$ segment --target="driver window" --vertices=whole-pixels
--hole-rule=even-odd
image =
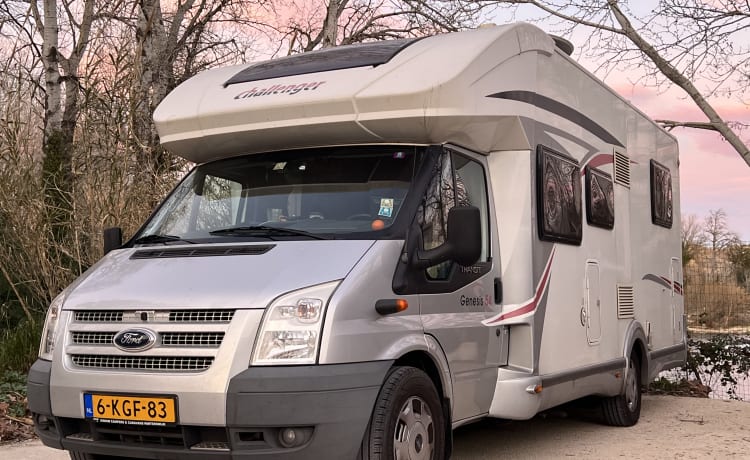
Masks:
[[[444,151],[440,156],[436,164],[435,170],[417,214],[418,222],[421,229],[423,244],[423,249],[428,250],[439,246],[445,242],[447,230],[447,215],[449,210],[455,206],[454,195],[454,186],[450,155],[449,151]],[[452,261],[446,261],[426,269],[427,276],[431,279],[447,279],[453,263]]]
[[[482,240],[482,251],[479,259],[480,263],[489,260],[488,210],[487,187],[483,168],[481,164],[466,157],[455,154],[453,156],[453,162],[455,170],[456,183],[459,193],[459,205],[470,206],[476,206],[480,211],[481,230]],[[464,203],[461,202],[461,196],[464,196]]]
[[[418,211],[417,217],[422,233],[423,249],[428,250],[441,245],[446,241],[448,212],[455,206],[475,206],[480,209],[483,245],[480,261],[487,261],[489,256],[488,243],[488,214],[486,184],[483,167],[478,163],[465,157],[446,150],[441,154],[436,166],[435,171]],[[427,279],[436,280],[446,280],[450,275],[454,262],[446,261],[426,269]]]

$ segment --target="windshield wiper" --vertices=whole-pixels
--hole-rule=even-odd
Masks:
[[[268,226],[262,225],[256,226],[232,227],[208,232],[212,235],[225,236],[265,236],[269,237],[274,236],[302,236],[322,240],[330,239],[323,236],[301,230]]]
[[[153,244],[173,242],[183,242],[191,244],[196,244],[195,242],[181,238],[181,237],[173,235],[151,234],[140,237],[133,241],[133,244]]]

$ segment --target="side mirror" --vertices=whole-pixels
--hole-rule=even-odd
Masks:
[[[480,257],[482,244],[480,210],[475,206],[457,206],[449,210],[447,226],[447,237],[446,242],[435,248],[428,250],[415,250],[411,265],[416,268],[425,268],[433,266],[447,260],[452,260],[463,266],[469,266],[475,263]]]
[[[103,248],[105,256],[109,252],[122,246],[122,229],[119,227],[113,227],[111,228],[107,228],[103,230]]]

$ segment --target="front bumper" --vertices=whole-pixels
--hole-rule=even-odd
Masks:
[[[52,414],[49,392],[51,366],[49,362],[38,360],[29,372],[29,405],[38,435],[44,444],[51,447],[96,454],[149,459],[314,459],[355,459],[381,385],[393,362],[388,361],[312,366],[256,367],[247,369],[230,380],[227,392],[226,427],[185,425],[173,427],[135,427],[104,424],[81,419],[57,417]],[[296,439],[292,447],[284,447],[280,439],[281,431],[287,428],[295,429]]]

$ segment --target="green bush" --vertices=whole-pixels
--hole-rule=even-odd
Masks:
[[[8,371],[3,374],[0,380],[0,404],[6,413],[12,417],[19,418],[25,417],[26,413],[26,399],[27,395],[26,378],[25,373],[14,371]]]
[[[739,379],[747,378],[750,368],[750,338],[742,336],[729,334],[725,335],[716,335],[708,339],[700,340],[690,339],[689,344],[689,351],[686,369],[701,383],[713,387],[718,384],[725,388],[727,395],[732,399],[743,399],[743,395],[738,392]]]
[[[0,332],[0,373],[6,373],[12,371],[26,373],[37,357],[43,319],[37,317],[34,323],[24,319],[19,322],[16,327]]]

